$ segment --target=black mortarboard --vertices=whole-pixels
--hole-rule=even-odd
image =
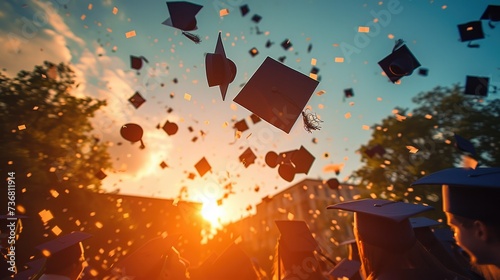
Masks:
[[[390,54],[380,61],[378,63],[392,83],[395,83],[404,76],[410,76],[415,69],[421,66],[421,65],[406,45],[404,45],[402,41],[398,40],[391,54]]]
[[[137,91],[136,91],[133,96],[132,96],[128,99],[131,104],[137,109],[146,101],[141,94]]]
[[[297,71],[292,69],[277,61],[268,56],[263,63],[245,85],[240,92],[234,99],[234,101],[282,131],[289,133],[292,127],[301,114],[303,109],[313,93],[319,82]]]
[[[255,14],[252,18],[252,21],[256,23],[259,23],[262,18],[260,15]]]
[[[312,253],[318,248],[318,244],[312,235],[305,221],[297,220],[275,220],[275,223],[281,235],[279,241],[282,246],[281,248],[285,249],[287,253],[288,252],[297,252]]]
[[[471,41],[480,39],[484,39],[484,35],[481,21],[473,21],[466,23],[458,25],[457,26],[459,31],[460,37],[461,42]],[[473,45],[469,44],[469,47],[480,47],[477,45]]]
[[[206,74],[209,87],[216,86],[218,85],[220,88],[222,99],[225,100],[225,98],[229,83],[231,83],[234,79],[237,71],[236,66],[233,61],[227,58],[223,46],[221,37],[221,33],[219,32],[216,46],[215,53],[207,53],[205,58],[206,70]]]
[[[361,266],[360,262],[356,260],[354,260],[342,259],[331,271],[330,269],[329,275],[333,277],[333,279],[361,279],[359,274]]]
[[[253,152],[251,148],[247,148],[239,157],[240,162],[242,162],[246,168],[251,164],[252,164],[255,162],[256,156]]]
[[[465,89],[464,94],[469,95],[479,96],[483,96],[484,97],[488,95],[489,79],[488,77],[466,76]]]
[[[499,222],[500,204],[497,199],[500,197],[500,168],[478,168],[474,169],[464,168],[450,168],[439,171],[424,177],[414,182],[411,186],[420,185],[442,185],[443,211],[467,218],[486,221]]]
[[[241,247],[240,245],[233,243],[230,246],[224,250],[210,266],[207,270],[207,275],[206,279],[236,279],[234,278],[245,280],[257,280],[258,278],[250,258]]]
[[[72,232],[72,233],[65,235],[39,245],[35,247],[47,259],[46,266],[49,271],[56,271],[64,268],[79,260],[83,253],[83,248],[79,243],[91,237],[93,235],[83,232]]]
[[[257,48],[253,47],[255,48],[252,48],[249,52],[252,57],[256,57],[254,56],[258,55],[259,52]]]
[[[241,6],[240,7],[240,11],[242,16],[245,16],[250,11],[248,5],[246,4]]]
[[[345,98],[349,98],[354,96],[353,89],[351,88],[347,89],[345,89],[344,92],[344,96]]]
[[[455,142],[455,147],[462,152],[464,152],[469,155],[473,157],[477,156],[476,155],[476,152],[473,144],[468,140],[460,136],[461,135],[454,134]]]
[[[250,119],[251,119],[253,124],[255,124],[261,121],[260,117],[253,113],[250,115]]]
[[[136,250],[124,258],[113,265],[112,269],[115,274],[122,275],[127,279],[132,279],[136,278],[141,279],[153,279],[147,277],[159,277],[163,262],[174,244],[179,239],[180,235],[176,234],[177,235],[169,235],[166,237],[156,237],[148,241]]]
[[[202,177],[208,172],[211,171],[211,167],[209,163],[208,162],[204,156],[202,159],[195,164],[195,167],[198,172],[201,178]]]
[[[404,251],[412,247],[416,241],[416,237],[408,217],[434,209],[429,206],[378,199],[360,199],[362,200],[351,201],[328,206],[327,209],[338,209],[355,212],[355,226],[357,227],[358,239],[378,247],[395,252],[399,252]]]
[[[383,146],[379,144],[376,145],[370,148],[368,148],[364,151],[366,155],[370,157],[371,158],[376,155],[383,156],[386,152],[385,148],[383,148]]]
[[[43,273],[45,267],[46,259],[47,258],[39,258],[37,259],[36,259],[26,263],[27,268],[26,269],[15,274],[11,279],[25,280],[28,279],[39,279],[39,278]],[[8,278],[3,278],[6,279]]]
[[[290,40],[289,39],[285,39],[281,44],[281,46],[284,48],[282,49],[288,50],[291,46],[292,48],[292,44]]]
[[[418,74],[422,76],[426,76],[428,75],[428,71],[430,71],[426,68],[420,68],[418,72]]]
[[[311,74],[318,74],[319,70],[319,68],[318,68],[314,66],[313,66],[310,71]]]
[[[172,122],[171,122],[167,120],[163,126],[162,127],[163,130],[170,136],[176,134],[178,130],[178,125],[176,123]]]
[[[303,146],[301,146],[300,149],[293,153],[291,157],[291,161],[295,169],[295,173],[302,173],[307,174],[311,167],[315,159],[315,157]]]
[[[143,64],[143,60],[148,63],[148,60],[143,56],[138,57],[136,56],[132,56],[131,54],[130,58],[131,64],[131,68],[136,70],[140,70],[142,68]]]
[[[413,229],[419,228],[430,227],[441,225],[442,224],[437,221],[426,217],[414,217],[409,219]]]
[[[107,174],[101,169],[95,173],[95,176],[100,180],[102,180],[107,177]]]
[[[233,125],[233,129],[234,128],[238,131],[243,132],[249,129],[249,128],[245,119],[241,119],[241,120],[237,122]]]
[[[184,1],[174,1],[170,2],[166,2],[170,15],[170,17],[161,24],[173,27],[179,29],[183,31],[190,31],[198,29],[197,28],[196,14],[203,8],[203,6],[188,2]]]
[[[120,133],[123,138],[133,143],[140,141],[141,143],[141,148],[144,148],[144,144],[142,140],[143,132],[143,131],[142,127],[136,124],[132,123],[128,123],[120,127]]]
[[[491,23],[500,21],[500,5],[488,5],[486,9],[482,15],[480,19],[483,20],[489,20],[489,23],[488,23],[491,28],[492,28],[496,27]]]
[[[160,167],[163,169],[169,167],[167,163],[164,161],[163,160],[160,164]]]

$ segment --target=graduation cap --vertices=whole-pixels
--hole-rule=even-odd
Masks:
[[[250,115],[250,119],[251,119],[253,124],[255,124],[261,121],[260,117],[253,113]]]
[[[149,61],[143,56],[136,56],[130,55],[131,67],[132,69],[139,70],[141,69],[143,65],[143,61],[147,62],[145,63],[149,63]]]
[[[471,41],[480,39],[484,39],[484,35],[482,27],[482,22],[480,21],[473,21],[466,23],[457,25],[459,31],[460,37],[461,42],[469,42],[468,47],[475,48],[479,47],[479,45],[475,44],[471,44],[470,40]]]
[[[418,74],[422,76],[426,76],[428,75],[428,71],[430,71],[426,68],[420,68],[418,72]]]
[[[165,237],[156,237],[148,241],[136,250],[124,258],[113,265],[112,270],[113,274],[119,275],[125,279],[156,279],[159,275],[164,261],[172,247],[178,240],[180,236],[178,233],[174,235],[169,235]]]
[[[292,127],[301,114],[303,109],[317,86],[319,82],[299,72],[290,68],[279,62],[269,57],[268,56],[235,98],[234,101],[282,131],[289,133]]]
[[[302,173],[307,174],[309,171],[315,159],[315,157],[303,146],[301,146],[297,151],[292,154],[291,158],[291,162],[293,165],[295,169],[295,173]]]
[[[347,89],[345,89],[344,92],[344,97],[346,98],[350,98],[354,96],[353,89],[351,88]]]
[[[173,1],[169,2],[166,2],[170,15],[170,17],[161,24],[169,26],[181,30],[183,35],[184,35],[196,43],[198,43],[201,41],[199,37],[186,31],[190,31],[198,29],[197,28],[196,14],[203,8],[203,6],[196,4],[184,1]]]
[[[485,97],[488,95],[489,83],[489,78],[487,77],[470,76],[466,76],[465,89],[464,94],[468,95],[481,96]]]
[[[286,58],[286,56],[282,56],[278,58],[278,62],[279,60],[281,63],[285,63],[284,62]]]
[[[253,152],[251,148],[247,148],[239,157],[240,163],[241,161],[244,165],[246,169],[247,167],[255,162],[256,156]]]
[[[476,152],[473,144],[468,140],[460,136],[461,135],[454,134],[455,142],[455,147],[459,150],[473,157],[475,157],[476,156]]]
[[[433,173],[415,181],[411,186],[424,185],[442,185],[443,211],[467,218],[477,220],[499,222],[500,204],[497,199],[500,197],[500,168],[496,167],[488,168],[487,167],[474,169],[464,168],[452,168],[446,169]]]
[[[211,171],[211,167],[209,163],[208,162],[204,156],[202,159],[198,161],[195,165],[196,170],[197,170],[200,177],[203,177],[207,172]]]
[[[365,154],[371,158],[372,158],[376,155],[383,156],[386,152],[385,148],[383,148],[383,146],[379,144],[378,144],[374,146],[365,150]]]
[[[259,23],[261,21],[262,17],[259,15],[255,14],[252,18],[251,20],[256,23]]]
[[[361,279],[360,273],[361,264],[359,261],[355,260],[343,259],[331,270],[330,269],[329,275],[333,277],[333,279],[345,279],[354,280]]]
[[[314,66],[313,66],[310,71],[311,74],[318,74],[318,73],[320,69]]]
[[[435,220],[425,217],[413,217],[409,219],[413,229],[429,227],[433,227],[436,226],[441,225],[441,223]]]
[[[72,233],[62,236],[39,245],[35,247],[47,259],[45,265],[46,269],[46,273],[51,273],[62,270],[77,262],[81,261],[82,256],[84,252],[81,242],[93,236],[92,235],[84,232],[72,232]]]
[[[292,48],[292,44],[290,40],[289,39],[285,39],[281,44],[281,46],[284,48],[282,49],[288,50],[291,46]]]
[[[33,260],[26,263],[25,265],[27,268],[15,274],[13,277],[9,278],[10,279],[26,280],[27,279],[38,279],[42,275],[45,268],[45,264],[47,260],[46,258],[39,258],[34,260]]]
[[[495,27],[492,22],[496,22],[500,21],[500,5],[488,5],[486,9],[483,13],[480,19],[483,20],[489,20],[488,25],[489,23],[490,28],[494,28]]]
[[[205,60],[206,70],[207,79],[209,87],[216,86],[218,85],[220,88],[222,99],[225,100],[225,98],[229,83],[231,83],[234,79],[237,71],[236,66],[233,61],[227,58],[223,46],[221,37],[221,33],[219,32],[216,46],[214,54],[210,53],[206,54]]]
[[[236,279],[234,278],[245,280],[254,280],[259,279],[257,275],[252,262],[250,258],[246,253],[241,247],[240,245],[233,242],[211,263],[207,269],[206,274],[207,277],[203,279]]]
[[[411,75],[415,69],[421,66],[421,65],[406,45],[405,45],[403,40],[397,40],[395,46],[390,54],[383,59],[378,62],[379,65],[383,70],[392,83],[396,83],[400,79],[405,76]]]
[[[318,248],[318,244],[312,235],[305,221],[299,220],[275,220],[275,223],[281,235],[279,240],[281,247],[286,252],[305,252],[312,253]]]
[[[177,133],[178,129],[178,125],[176,123],[172,122],[171,122],[167,120],[163,126],[162,127],[163,130],[170,136],[175,135]]]
[[[244,16],[249,13],[250,10],[247,4],[240,6],[240,11],[242,16]]]
[[[128,123],[120,127],[120,133],[123,138],[133,143],[140,141],[141,143],[140,149],[141,147],[141,149],[145,148],[143,141],[142,142],[143,131],[142,127],[134,123]]]
[[[107,175],[101,168],[99,171],[95,173],[95,176],[100,180],[102,180],[106,178],[107,176]]]
[[[239,121],[234,124],[233,127],[235,129],[238,131],[243,132],[249,129],[249,128],[245,119],[243,119]]]
[[[167,163],[164,161],[163,160],[160,164],[160,167],[163,169],[169,167]]]
[[[137,109],[146,101],[141,94],[137,91],[136,91],[133,96],[132,96],[127,100],[135,107],[133,108]]]
[[[434,209],[433,207],[423,205],[400,202],[378,199],[360,199],[362,200],[351,201],[328,206],[327,209],[339,209],[347,211],[351,211],[355,213],[355,226],[357,229],[359,240],[363,241],[377,247],[396,252],[403,252],[411,247],[415,244],[416,240],[415,234],[409,220],[410,217],[420,213]]]

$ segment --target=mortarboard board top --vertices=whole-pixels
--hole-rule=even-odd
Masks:
[[[285,39],[281,44],[281,45],[283,48],[283,49],[287,50],[291,48],[292,46],[292,44],[290,40],[289,39]]]
[[[313,237],[305,221],[293,220],[275,220],[275,223],[281,235],[279,242],[283,245],[283,248],[288,252],[308,252],[312,253],[314,251],[318,248],[318,243]]]
[[[135,109],[137,109],[146,101],[142,95],[137,91],[136,91],[133,96],[132,96],[128,99],[130,103],[134,106]]]
[[[500,5],[488,5],[484,12],[483,13],[480,19],[483,20],[489,20],[489,24],[490,28],[494,28],[495,26],[491,23],[500,21]]]
[[[260,15],[254,14],[256,15],[252,16],[252,21],[256,23],[259,23],[261,21],[262,17]]]
[[[178,125],[176,123],[172,122],[171,122],[167,120],[163,126],[162,127],[163,130],[170,136],[175,135],[177,133],[178,129]]]
[[[253,264],[250,258],[246,253],[241,247],[241,246],[233,242],[211,263],[207,269],[207,278],[203,279],[233,279],[237,274],[237,279],[248,280],[254,280],[258,279],[256,272],[255,272]]]
[[[303,109],[316,88],[319,82],[303,74],[280,63],[269,57],[268,56],[234,99],[234,101],[247,109],[275,127],[289,134],[292,127],[301,114]]]
[[[239,121],[234,124],[233,127],[234,128],[238,131],[243,132],[249,129],[248,125],[245,119],[243,119]]]
[[[344,92],[344,96],[345,98],[349,98],[354,96],[353,89],[351,88],[347,89],[345,89]]]
[[[331,270],[330,269],[329,275],[335,277],[332,279],[360,279],[360,275],[359,272],[361,267],[361,263],[357,260],[353,260],[343,259]]]
[[[488,95],[489,79],[488,77],[483,77],[471,76],[467,75],[466,78],[464,94],[469,95],[486,97]]]
[[[211,167],[209,163],[208,162],[204,156],[202,159],[195,164],[195,167],[197,171],[201,178],[202,177],[208,172],[211,171]]]
[[[250,10],[247,4],[240,6],[240,11],[242,16],[244,16],[249,13]]]
[[[197,25],[196,16],[199,11],[203,8],[203,6],[188,2],[184,1],[172,1],[166,2],[170,15],[170,17],[162,23],[162,24],[185,31],[191,31],[197,29]]]
[[[216,86],[218,85],[220,88],[222,99],[225,100],[225,98],[229,84],[234,80],[237,71],[236,66],[233,61],[227,58],[225,52],[221,37],[221,33],[219,32],[216,46],[215,53],[208,53],[205,58],[206,72],[207,79],[209,87]]]
[[[293,153],[291,157],[291,161],[295,169],[295,173],[302,173],[307,174],[311,167],[315,159],[315,157],[303,146],[301,146],[297,151]]]
[[[131,55],[130,58],[131,64],[131,68],[136,70],[140,70],[141,69],[143,65],[143,61],[147,62],[148,64],[148,60],[143,56],[139,56],[141,57]]]
[[[402,40],[398,40],[391,54],[390,54],[383,59],[378,62],[379,65],[392,83],[395,83],[404,76],[410,76],[415,69],[421,66],[420,62],[418,61],[409,49],[403,42]]]
[[[330,189],[338,189],[340,185],[340,183],[337,178],[332,178],[327,181],[327,185],[328,185]]]
[[[92,235],[84,232],[72,232],[72,233],[62,236],[50,241],[46,242],[35,247],[37,249],[42,252],[45,257],[49,258],[62,252],[72,246],[77,245],[81,242],[93,236]]]
[[[460,39],[461,42],[466,42],[475,40],[482,39],[484,38],[484,34],[481,21],[473,21],[466,23],[457,25],[459,31]],[[473,45],[469,44],[469,47],[478,47],[478,45]]]
[[[256,156],[253,152],[251,148],[247,148],[239,157],[240,163],[241,161],[244,165],[246,169],[247,167],[255,162]]]

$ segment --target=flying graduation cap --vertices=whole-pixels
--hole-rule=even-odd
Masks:
[[[130,60],[131,68],[136,70],[140,70],[141,69],[143,65],[143,61],[147,63],[149,63],[149,61],[143,56],[136,56],[130,55]]]
[[[127,123],[120,128],[120,133],[123,138],[133,143],[140,141],[141,145],[140,148],[144,150],[145,146],[142,140],[143,132],[143,131],[142,127],[134,123]]]
[[[205,60],[206,70],[207,79],[209,87],[215,86],[219,85],[223,101],[225,100],[225,98],[229,83],[231,83],[234,79],[237,71],[235,63],[231,60],[227,58],[223,46],[221,37],[221,33],[219,31],[218,38],[215,50],[215,53],[210,53],[206,54]]]
[[[457,25],[459,32],[461,42],[469,42],[468,45],[469,48],[477,48],[480,46],[477,44],[472,44],[472,42],[471,41],[485,38],[484,34],[481,21],[472,21],[467,23]]]
[[[488,95],[489,87],[489,77],[469,76],[470,75],[466,76],[465,89],[464,94],[469,95],[485,97]]]
[[[197,29],[197,25],[196,16],[199,11],[203,8],[203,6],[188,2],[184,1],[173,1],[169,2],[166,2],[170,15],[170,17],[161,24],[169,26],[181,30],[183,35],[184,35],[191,40],[196,43],[201,42],[200,38],[196,35],[186,31],[192,31]]]
[[[486,9],[482,15],[480,19],[483,20],[489,20],[488,24],[490,28],[495,28],[495,25],[491,22],[496,22],[500,21],[500,5],[488,5]]]
[[[406,45],[405,45],[403,40],[399,39],[396,42],[391,54],[390,54],[383,59],[378,62],[379,65],[383,70],[392,83],[396,83],[400,79],[405,76],[410,76],[416,68],[420,67],[421,65]]]
[[[293,181],[295,174],[300,173],[307,174],[311,167],[315,159],[315,157],[307,150],[302,146],[297,150],[293,150],[281,153],[279,155],[272,151],[267,153],[265,157],[266,162],[272,169],[279,165],[278,169],[278,173],[280,177],[289,182]]]
[[[146,101],[142,95],[137,91],[136,91],[133,96],[132,96],[127,100],[135,107],[133,108],[137,109]]]
[[[282,131],[289,133],[294,124],[301,114],[305,106],[313,93],[319,82],[269,57],[268,56],[234,99],[234,101]]]
[[[241,161],[244,165],[246,169],[247,167],[255,162],[256,156],[252,150],[251,148],[247,148],[239,157],[240,163]]]

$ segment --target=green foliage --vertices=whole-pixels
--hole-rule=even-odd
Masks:
[[[412,101],[418,106],[411,112],[403,108],[396,108],[397,112],[375,125],[372,137],[366,145],[362,145],[360,149],[364,166],[354,172],[354,178],[369,189],[375,195],[396,200],[414,201],[428,203],[439,208],[440,188],[410,188],[411,183],[425,175],[443,169],[462,165],[463,156],[455,146],[454,135],[458,134],[474,143],[479,164],[485,166],[500,166],[500,125],[498,121],[500,113],[500,100],[496,99],[490,101],[480,100],[474,97],[464,95],[458,86],[448,87],[437,87],[431,91],[418,94]],[[383,156],[376,155],[371,159],[363,151],[378,144],[385,148],[386,152]],[[414,153],[409,151],[417,149]]]

